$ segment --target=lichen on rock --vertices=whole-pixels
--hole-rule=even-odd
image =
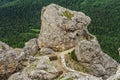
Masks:
[[[62,15],[63,16],[67,17],[68,19],[72,19],[73,16],[74,18],[74,15],[70,12],[67,10],[65,10]]]

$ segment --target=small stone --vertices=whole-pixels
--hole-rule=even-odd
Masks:
[[[52,49],[48,48],[41,48],[40,53],[42,54],[46,54],[46,55],[50,54],[54,54],[55,53]]]

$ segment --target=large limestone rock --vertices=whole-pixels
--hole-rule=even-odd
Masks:
[[[38,44],[40,48],[49,48],[54,50],[55,51],[63,51],[71,48],[75,46],[75,37],[77,33],[78,32],[85,29],[86,26],[90,23],[91,19],[83,13],[81,12],[72,11],[68,9],[64,8],[54,4],[50,4],[52,5],[49,5],[43,8],[41,14],[42,14],[41,17],[41,21],[42,21],[40,34],[38,40]]]
[[[98,42],[96,39],[96,37],[95,37],[91,35],[87,32],[85,35],[89,35],[86,37],[84,36],[85,37],[81,39],[81,34],[76,37],[76,42],[75,53],[77,57],[77,58],[80,62],[82,64],[88,69],[89,73],[98,77],[101,77],[105,80],[110,76],[115,74],[117,70],[117,68],[119,64],[109,56],[102,51]],[[92,36],[90,39],[86,38],[89,36]]]

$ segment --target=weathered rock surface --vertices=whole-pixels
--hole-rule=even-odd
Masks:
[[[21,69],[23,69],[27,64],[27,62],[29,58],[30,56],[34,56],[36,52],[37,54],[38,50],[37,41],[36,43],[37,39],[32,39],[26,43],[24,48],[23,49],[17,48],[14,49],[10,47],[6,44],[2,42],[0,42],[0,78],[3,78],[1,79],[5,80],[13,73],[20,70]],[[27,58],[27,61],[26,60]]]
[[[53,49],[55,51],[63,51],[71,48],[75,46],[75,39],[76,33],[80,31],[82,28],[82,30],[90,23],[91,19],[83,13],[81,12],[72,11],[68,9],[64,8],[54,4],[50,4],[52,5],[48,5],[48,6],[43,8],[42,11],[41,20],[42,22],[40,34],[38,40],[38,44],[41,49],[43,47]]]
[[[9,47],[8,45],[2,42],[0,42],[0,78],[6,79],[7,77],[15,71],[18,64],[17,60],[16,59],[17,55],[15,51],[14,52],[13,48]]]
[[[69,73],[65,73],[58,78],[58,80],[103,80],[100,78],[98,78],[94,76],[90,75],[83,75],[78,72],[67,72]]]
[[[54,63],[50,61],[49,57],[45,56],[40,56],[42,57],[34,57],[31,62],[22,72],[18,72],[14,74],[10,77],[9,78],[8,80],[37,80],[35,79],[39,80],[37,79],[44,80],[72,80],[70,79],[75,80],[102,80],[102,78],[98,78],[94,76],[84,73],[76,71],[75,70],[65,73],[62,74],[62,72],[59,72],[53,64]]]
[[[46,48],[42,47],[40,51],[42,53],[40,54],[48,55],[46,54],[50,54],[53,53],[51,54],[55,53],[52,49],[48,48]]]
[[[75,53],[77,57],[77,58],[80,62],[80,63],[84,65],[84,67],[85,67],[89,70],[90,74],[94,75],[98,77],[101,77],[106,80],[108,77],[115,74],[117,70],[117,68],[119,64],[109,56],[102,51],[99,44],[98,45],[98,40],[97,42],[96,38],[94,38],[90,40],[85,39],[83,40],[77,40],[76,45],[75,51],[76,51]]]
[[[38,43],[36,38],[35,38],[33,39],[32,39],[25,43],[25,47],[23,49],[26,55],[26,57],[34,56],[39,50]]]
[[[53,80],[60,75],[56,69],[50,61],[49,57],[45,56],[41,57],[37,57],[33,59],[33,62],[32,62],[21,72],[16,73],[11,76],[8,80],[36,80],[34,79],[41,80]]]
[[[67,9],[54,4],[52,4],[45,7],[43,8],[41,17],[42,21],[42,25],[40,34],[38,39],[34,38],[25,43],[25,47],[23,48],[16,48],[14,49],[10,47],[6,44],[2,42],[0,42],[0,79],[5,80],[56,80],[107,80],[119,80],[120,78],[120,67],[118,67],[119,64],[114,60],[102,51],[98,42],[95,36],[91,35],[87,30],[87,25],[90,23],[91,19],[83,13],[82,12],[78,12]],[[79,62],[69,62],[67,61],[71,61],[74,59],[70,58],[71,60],[66,60],[72,55],[68,54],[74,50],[75,48],[75,55],[76,55]],[[82,67],[77,69],[82,69],[77,71],[76,71],[75,67],[74,67],[76,63],[78,64],[76,65]],[[37,55],[35,54],[39,54],[39,50],[42,54],[45,54],[41,56]],[[84,72],[84,68],[87,69],[87,72]],[[65,55],[69,55],[68,57]],[[59,52],[62,51],[64,52]]]
[[[13,49],[5,43],[4,43],[0,41],[0,49],[3,50],[7,51],[11,49]]]
[[[117,71],[115,75],[113,75],[106,80],[120,80],[120,66],[119,64]]]

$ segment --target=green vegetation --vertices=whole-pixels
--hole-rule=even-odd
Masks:
[[[73,60],[78,62],[77,58],[75,54],[75,50],[74,50],[70,53],[69,53],[71,57]]]
[[[58,77],[56,80],[60,80],[65,77],[63,76]]]
[[[120,1],[118,0],[0,0],[0,41],[3,41],[10,45],[14,47],[23,47],[25,42],[29,40],[31,38],[37,37],[39,33],[38,29],[40,28],[40,12],[43,6],[45,6],[51,3],[55,3],[67,8],[74,10],[81,11],[85,13],[89,16],[91,17],[92,21],[88,28],[91,33],[97,36],[98,40],[101,45],[101,47],[104,51],[105,52],[115,59],[120,62],[120,55],[119,57],[117,49],[120,47]],[[71,15],[69,14],[67,13],[67,15]],[[70,18],[72,17],[67,17]],[[66,13],[65,14],[66,16]]]
[[[77,70],[75,71],[80,71],[85,73],[89,73],[88,69],[85,67],[83,67],[85,66],[81,64],[77,59],[76,55],[75,54],[75,50],[72,51],[72,52],[67,55],[66,54],[65,60],[66,58],[66,65],[72,69]]]
[[[75,80],[72,78],[68,78],[65,80]]]
[[[62,16],[64,16],[68,18],[69,19],[73,19],[71,18],[75,16],[67,10],[64,12],[63,12]]]

